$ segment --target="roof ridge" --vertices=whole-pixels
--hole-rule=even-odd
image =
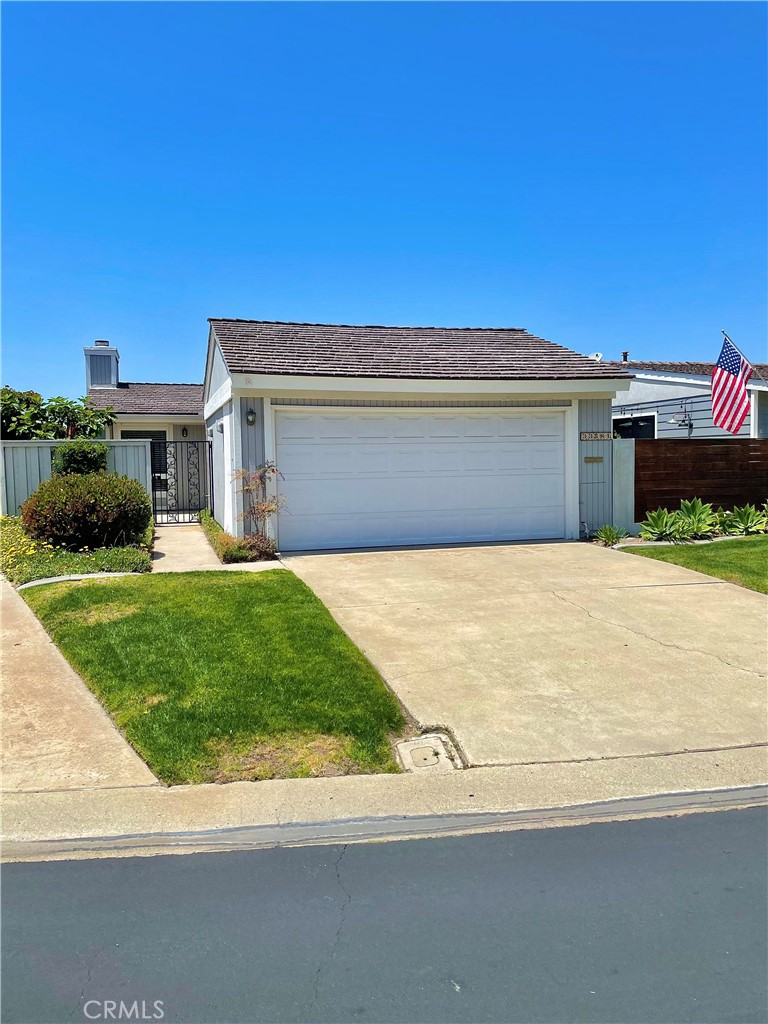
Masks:
[[[203,387],[205,382],[173,382],[151,381],[119,381],[118,385],[135,385],[170,386]],[[109,388],[102,387],[97,390],[109,390]]]
[[[529,333],[526,328],[518,327],[485,327],[473,326],[455,327],[430,325],[426,326],[414,325],[353,324],[262,320],[245,318],[217,317],[208,317],[208,322],[244,323],[281,326],[340,327],[362,329],[407,330],[452,331],[505,331],[517,333]]]

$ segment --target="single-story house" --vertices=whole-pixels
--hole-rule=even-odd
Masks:
[[[754,373],[748,384],[750,410],[737,436],[713,424],[711,401],[711,375],[715,364],[706,362],[654,361],[626,360],[604,364],[630,372],[634,376],[629,389],[613,399],[613,428],[616,436],[626,438],[730,438],[735,437],[768,438],[768,364],[755,364]]]
[[[84,347],[88,403],[95,408],[103,409],[112,408],[117,415],[107,434],[112,439],[149,439],[155,441],[205,440],[206,434],[203,413],[203,384],[144,382],[122,382],[119,378],[119,351],[106,340],[96,340],[93,345]]]
[[[248,532],[234,471],[274,461],[279,472],[274,485],[285,505],[271,525],[281,551],[479,541],[570,538],[612,521],[612,401],[631,386],[628,367],[599,362],[519,329],[356,326],[211,319],[204,385],[204,417],[211,443],[214,516],[231,533]]]

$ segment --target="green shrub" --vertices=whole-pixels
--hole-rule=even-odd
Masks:
[[[92,473],[81,475],[54,475],[50,480],[44,481],[22,506],[21,512],[24,528],[28,536],[70,550],[92,549],[128,545],[140,542],[152,519],[152,502],[139,481],[112,474]]]
[[[716,532],[717,524],[717,517],[710,503],[703,503],[698,497],[691,500],[681,500],[680,509],[676,514],[677,521],[682,539],[704,539],[710,537]]]
[[[621,528],[609,524],[605,524],[592,534],[593,538],[605,546],[608,547],[615,545],[628,536],[627,531]]]
[[[55,446],[52,461],[53,472],[66,475],[73,474],[87,474],[107,471],[108,446],[102,442],[84,439],[77,439]]]
[[[760,533],[766,529],[766,515],[753,505],[748,504],[742,507],[735,507],[730,515],[730,532],[735,534],[746,535]]]
[[[660,508],[647,513],[646,519],[641,525],[640,535],[642,539],[657,541],[667,540],[672,541],[678,541],[686,539],[682,531],[682,527],[678,516],[674,512],[670,512],[665,508]]]
[[[264,560],[274,558],[276,549],[273,541],[260,534],[251,535],[243,538],[237,538],[225,531],[215,519],[209,509],[200,511],[200,523],[211,546],[218,557],[225,564]]]

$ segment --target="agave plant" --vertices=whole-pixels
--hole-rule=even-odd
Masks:
[[[741,507],[734,507],[733,511],[731,515],[732,532],[741,535],[755,534],[763,532],[766,528],[767,517],[762,510],[758,510],[754,505],[749,504]]]
[[[681,500],[680,509],[676,516],[680,531],[680,539],[709,538],[715,533],[717,526],[717,518],[710,503],[703,503],[698,497],[690,500]]]
[[[720,507],[714,512],[716,528],[715,531],[717,535],[729,535],[735,533],[735,527],[733,521],[733,513]]]
[[[593,538],[597,540],[602,544],[607,547],[613,546],[628,536],[627,531],[619,527],[608,524],[605,524],[592,534]]]
[[[641,525],[640,535],[642,539],[658,541],[664,540],[679,541],[683,539],[680,520],[676,513],[671,512],[665,508],[659,508],[648,513],[645,520]]]

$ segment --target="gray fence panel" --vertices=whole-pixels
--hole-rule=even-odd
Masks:
[[[2,445],[2,480],[0,484],[1,512],[5,515],[17,515],[23,502],[35,491],[41,482],[50,478],[52,454],[54,448],[67,441],[5,441]],[[109,447],[108,470],[138,480],[151,496],[151,478],[150,445],[148,441],[103,441]]]

